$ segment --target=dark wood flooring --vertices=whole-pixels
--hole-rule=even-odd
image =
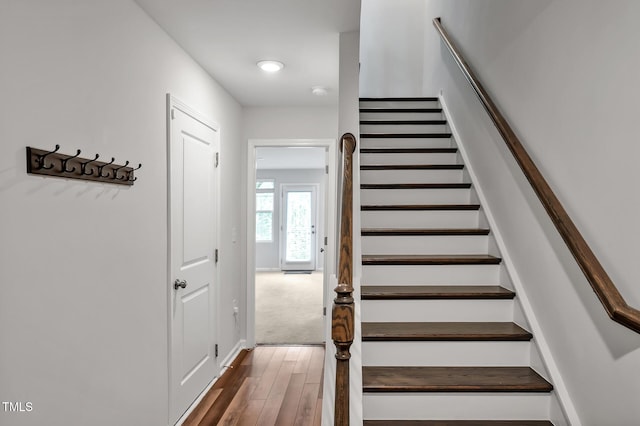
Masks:
[[[322,379],[324,360],[324,348],[319,346],[293,346],[289,347],[259,346],[255,349],[242,351],[227,371],[221,376],[194,410],[184,422],[182,426],[199,426],[230,425],[254,426],[289,425],[304,426],[321,424],[322,398]]]

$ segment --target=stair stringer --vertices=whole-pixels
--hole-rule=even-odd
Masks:
[[[492,230],[493,237],[492,241],[496,244],[502,258],[502,265],[499,271],[516,292],[517,296],[514,303],[521,309],[514,309],[514,317],[517,323],[521,324],[524,320],[535,337],[531,342],[531,361],[532,367],[545,372],[547,376],[554,385],[554,390],[551,395],[550,420],[557,426],[569,425],[578,426],[582,424],[556,362],[553,357],[550,348],[528,297],[526,291],[504,242],[499,225],[496,221],[487,199],[484,194],[481,182],[476,175],[462,139],[456,127],[455,120],[450,114],[442,89],[438,97],[445,117],[451,130],[453,144],[457,146],[466,168],[466,172],[473,182],[475,193],[482,206],[485,219]]]

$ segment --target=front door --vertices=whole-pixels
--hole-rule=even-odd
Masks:
[[[284,184],[282,188],[283,209],[282,220],[282,236],[281,240],[283,244],[282,251],[282,270],[316,270],[316,243],[317,239],[316,218],[317,193],[315,185]]]
[[[218,373],[215,349],[215,309],[216,267],[215,253],[217,213],[217,184],[216,155],[219,145],[219,129],[200,120],[197,114],[170,97],[169,106],[169,206],[170,237],[169,244],[170,268],[169,275],[170,309],[170,422],[174,424]]]

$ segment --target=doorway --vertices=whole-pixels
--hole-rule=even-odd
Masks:
[[[327,212],[335,211],[335,140],[250,140],[248,156],[247,283],[247,344],[320,344],[324,342],[327,330],[324,313],[327,291],[327,279],[335,267],[331,248],[334,240],[335,218]]]

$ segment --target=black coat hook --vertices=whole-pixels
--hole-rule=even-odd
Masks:
[[[125,177],[121,178],[117,176],[119,170],[124,168],[128,166],[129,162],[130,161],[126,161],[124,165],[113,170],[113,179],[124,180],[125,180]]]
[[[87,165],[95,161],[99,158],[99,154],[96,154],[94,158],[86,162],[82,163],[80,163],[81,169],[81,174],[84,175],[92,175],[94,170],[93,167],[89,173],[86,173]]]
[[[72,159],[77,157],[81,154],[81,150],[79,149],[78,149],[76,154],[75,155],[62,160],[61,159],[61,164],[62,172],[67,173],[71,173],[75,171],[77,167],[73,166],[70,170],[67,170],[67,162]]]
[[[52,164],[48,167],[45,166],[45,158],[50,155],[56,152],[60,149],[60,145],[56,144],[54,150],[46,153],[38,157],[39,168],[44,169],[51,169],[55,166]]]
[[[129,173],[129,178],[128,180],[132,182],[137,180],[137,177],[132,179],[131,178],[133,175],[133,171],[140,169],[142,166],[141,162],[136,168],[131,170]]]
[[[102,172],[103,168],[110,165],[114,163],[115,159],[113,156],[110,162],[98,167],[98,176],[104,178],[105,178],[109,177],[109,173],[107,170],[107,174],[103,176]]]

